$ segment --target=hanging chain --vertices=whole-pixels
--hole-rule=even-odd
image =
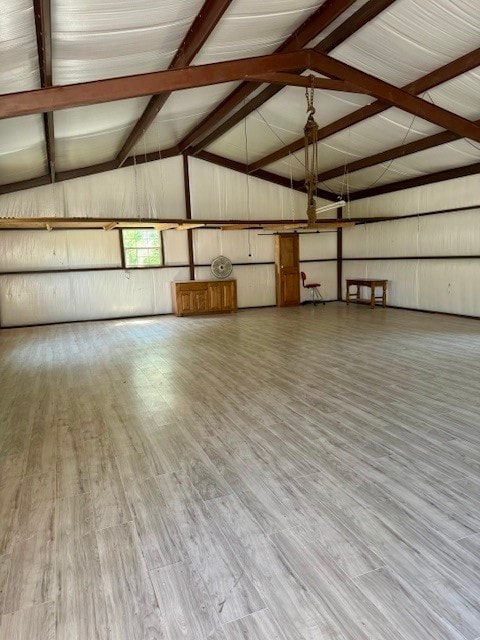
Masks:
[[[318,125],[314,118],[315,111],[314,102],[314,76],[310,75],[310,87],[306,88],[305,93],[307,104],[307,111],[308,115],[304,130],[305,166],[305,186],[308,194],[307,215],[310,224],[316,223],[316,207],[315,198],[318,182]]]
[[[307,113],[310,112],[312,116],[315,114],[314,99],[314,76],[310,74],[310,87],[306,87],[305,95],[307,102]]]

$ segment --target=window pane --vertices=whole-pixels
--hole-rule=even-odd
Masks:
[[[125,263],[127,267],[161,266],[163,263],[163,259],[161,247],[161,237],[159,231],[151,229],[122,229],[125,254]]]
[[[160,232],[153,229],[124,229],[123,234],[124,244],[125,248],[152,247],[160,247]]]
[[[125,252],[125,258],[126,266],[137,266],[138,264],[137,251],[136,249],[126,249]]]

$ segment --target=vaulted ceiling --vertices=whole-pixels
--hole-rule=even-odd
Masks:
[[[281,184],[302,188],[305,95],[292,74],[313,74],[336,79],[315,92],[316,117],[320,127],[320,184],[324,196],[350,195],[352,199],[480,171],[480,14],[477,0],[330,0],[314,3],[303,0],[136,0],[3,0],[0,22],[0,101],[0,194],[183,153],[198,157]],[[317,52],[302,66],[277,68],[267,77],[260,61],[243,65],[223,65],[224,75],[205,65],[202,84],[193,84],[187,72],[139,78],[140,74],[298,51],[304,48]],[[110,94],[105,79],[124,77]],[[71,91],[48,89],[91,82]],[[154,96],[134,87],[156,88]]]

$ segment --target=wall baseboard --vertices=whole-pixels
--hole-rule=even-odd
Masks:
[[[469,319],[480,320],[480,316],[475,316],[463,314],[424,309],[399,306],[387,304],[386,307],[387,308],[402,310],[415,311],[415,312],[431,314],[443,315],[453,317],[464,318]],[[338,302],[342,302],[346,305],[345,300],[338,300]],[[382,308],[381,305],[376,305],[377,308]]]

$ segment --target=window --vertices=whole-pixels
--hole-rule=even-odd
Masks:
[[[122,229],[124,254],[125,258],[125,266],[128,268],[136,268],[156,266],[162,266],[164,262],[163,249],[163,239],[160,231],[153,229]]]

